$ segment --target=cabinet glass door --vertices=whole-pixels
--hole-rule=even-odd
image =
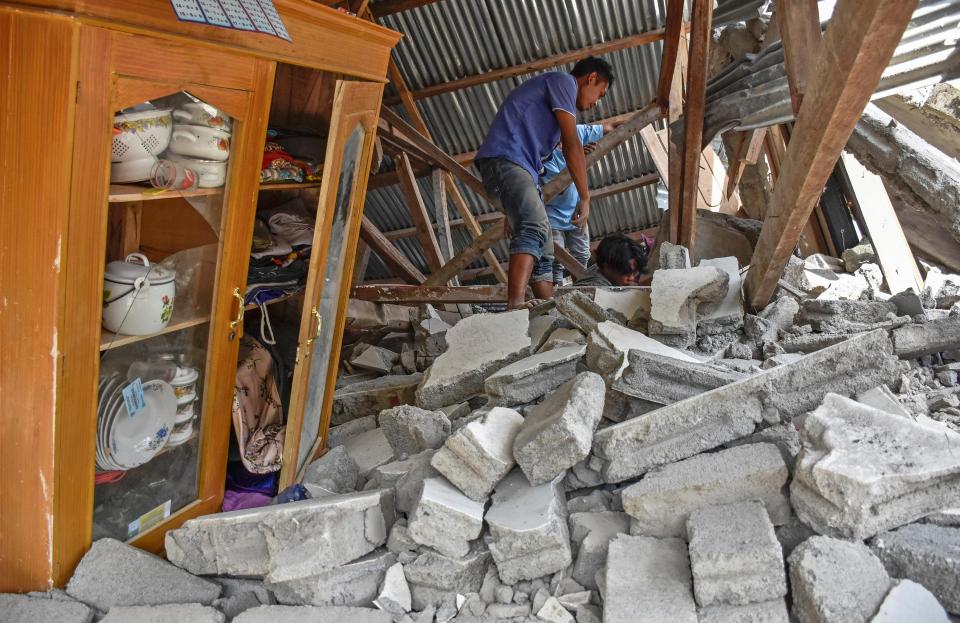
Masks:
[[[124,540],[136,537],[197,499],[204,412],[208,410],[204,388],[210,365],[211,324],[231,166],[233,134],[239,123],[211,102],[177,90],[115,113],[112,135],[108,231],[104,275],[96,440],[93,539],[111,537]],[[234,309],[242,310],[242,298]]]
[[[371,83],[339,81],[336,89],[318,208],[318,243],[311,261],[311,279],[307,287],[299,348],[299,360],[293,381],[282,485],[292,482],[296,474],[322,449],[330,412],[349,289],[368,173],[372,156],[376,125],[383,85]]]

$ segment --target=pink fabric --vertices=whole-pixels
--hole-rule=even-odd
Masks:
[[[225,491],[222,506],[222,511],[225,512],[244,509],[262,507],[270,504],[273,498],[271,496],[254,492],[247,492],[235,491],[229,489]]]
[[[256,340],[245,336],[241,341],[232,414],[233,424],[244,467],[252,473],[261,474],[274,472],[281,469],[285,428],[280,397],[272,371],[273,361],[269,352]]]

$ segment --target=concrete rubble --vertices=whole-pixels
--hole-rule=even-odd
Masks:
[[[499,481],[503,479],[516,463],[513,454],[514,441],[524,422],[523,416],[511,409],[496,406],[479,419],[471,422],[453,434],[431,459],[431,465],[468,496],[479,501],[487,497]]]
[[[594,433],[602,417],[605,390],[603,381],[599,375],[591,372],[583,372],[561,386],[541,403],[529,411],[513,443],[513,456],[531,484],[537,485],[553,480],[587,457],[590,451]]]
[[[646,475],[642,480],[623,489],[621,495],[624,511],[632,517],[631,534],[660,537],[685,536],[686,523],[691,512],[703,507],[756,499],[762,501],[774,524],[779,525],[787,522],[790,516],[790,502],[782,491],[788,480],[788,469],[780,452],[774,444],[761,443],[734,447],[714,453],[707,453],[663,467]]]
[[[166,561],[112,540],[96,541],[64,591],[0,597],[0,620],[120,620],[132,613],[148,622],[174,610],[183,621],[406,623],[770,622],[943,621],[960,610],[960,315],[960,278],[928,271],[924,293],[889,296],[864,245],[841,261],[821,255],[791,260],[775,300],[755,315],[743,311],[739,265],[734,258],[707,259],[692,269],[684,249],[664,247],[651,288],[560,289],[555,308],[489,314],[476,307],[464,318],[437,307],[370,309],[345,345],[326,453],[307,467],[302,483],[312,499],[191,519],[167,534]]]

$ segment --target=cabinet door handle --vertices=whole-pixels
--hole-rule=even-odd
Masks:
[[[230,327],[232,331],[242,324],[245,311],[245,305],[244,298],[238,286],[233,290],[233,296],[238,300],[238,312],[236,318],[230,322]]]
[[[311,308],[311,313],[314,317],[316,321],[316,327],[314,335],[306,340],[306,344],[310,345],[314,342],[319,338],[322,327],[322,317],[319,312],[316,306]]]

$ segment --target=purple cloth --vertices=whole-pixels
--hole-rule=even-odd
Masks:
[[[227,512],[237,510],[262,507],[270,504],[273,500],[272,496],[267,495],[260,493],[245,491],[238,491],[227,489],[224,494],[222,506],[222,511]]]
[[[503,158],[526,169],[536,181],[542,168],[542,161],[552,153],[560,138],[560,129],[555,114],[556,109],[576,116],[577,81],[572,75],[561,72],[549,72],[529,79],[509,94],[500,107],[475,158]]]
[[[256,474],[249,471],[245,468],[242,462],[236,461],[228,463],[226,483],[226,489],[241,492],[252,492],[262,494],[272,498],[277,492],[279,481],[279,472],[273,472],[265,474]]]

